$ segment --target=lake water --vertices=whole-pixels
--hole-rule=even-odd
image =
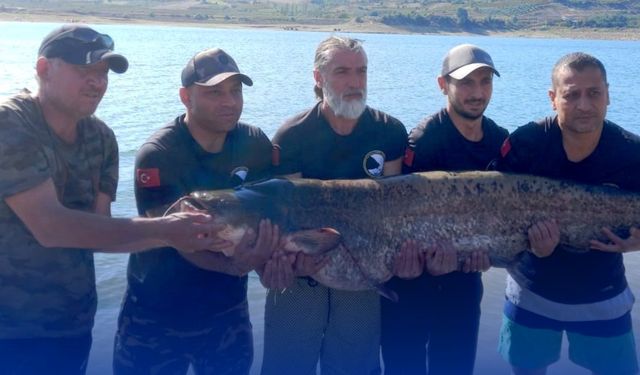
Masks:
[[[121,161],[120,182],[117,201],[113,207],[114,216],[132,216],[136,213],[133,195],[132,168],[135,151],[153,131],[184,111],[178,97],[181,70],[192,55],[205,48],[221,47],[231,54],[244,72],[253,78],[255,86],[244,89],[245,106],[242,120],[261,127],[270,137],[285,118],[314,104],[312,66],[315,47],[329,34],[291,31],[210,29],[160,26],[98,25],[97,30],[110,34],[116,42],[116,50],[129,58],[130,70],[122,75],[110,74],[110,86],[97,114],[113,128],[119,141]],[[369,104],[396,116],[410,129],[423,117],[440,109],[446,101],[435,84],[442,57],[452,46],[462,43],[475,43],[491,53],[501,77],[494,80],[494,96],[486,114],[499,124],[511,130],[529,121],[552,113],[547,93],[551,67],[560,56],[573,51],[583,51],[593,54],[602,60],[608,70],[611,98],[608,119],[640,134],[639,114],[640,41],[612,41],[455,36],[351,34],[363,40],[369,59]],[[99,303],[94,332],[94,342],[89,367],[89,374],[109,374],[113,339],[119,306],[124,288],[127,256],[97,254],[96,262]],[[44,23],[0,23],[0,97],[11,95],[24,87],[35,89],[34,64],[40,40],[57,25]],[[501,317],[505,272],[497,268],[484,274],[485,289],[476,374],[509,374],[509,368],[496,353],[497,336]],[[252,274],[249,284],[249,298],[254,326],[256,354],[253,373],[258,373],[262,355],[263,308],[265,291]],[[640,295],[640,253],[625,256],[628,276],[634,292]],[[565,350],[561,361],[550,368],[549,374],[588,374],[568,361]],[[633,315],[637,346],[640,335],[640,311],[637,307]]]

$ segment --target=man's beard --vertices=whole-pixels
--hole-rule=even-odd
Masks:
[[[323,86],[323,94],[326,99],[329,106],[336,116],[351,119],[358,119],[364,111],[366,107],[366,89],[355,89],[346,91],[343,95],[338,95],[330,88],[328,83]],[[341,97],[352,94],[361,94],[362,99],[345,100]]]
[[[464,109],[464,106],[457,101],[453,97],[449,96],[449,100],[451,104],[453,111],[463,118],[470,120],[476,120],[482,117],[487,107],[487,103],[485,101],[483,109],[479,113],[471,112]]]

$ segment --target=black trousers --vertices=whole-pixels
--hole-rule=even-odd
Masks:
[[[38,375],[42,374],[55,375],[85,375],[92,341],[91,333],[83,336],[70,338],[40,338],[18,339],[0,339],[0,374],[7,375]]]
[[[383,361],[386,375],[471,375],[474,369],[480,317],[480,305],[483,289],[480,273],[465,274],[460,272],[454,272],[449,274],[435,277],[427,274],[413,280],[404,280],[396,278],[389,281],[388,286],[399,294],[399,301],[395,303],[383,298],[382,303],[382,318],[381,341]]]

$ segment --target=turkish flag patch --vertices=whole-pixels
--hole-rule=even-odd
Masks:
[[[160,186],[160,174],[158,168],[150,168],[146,169],[136,169],[136,180],[139,186],[147,188]]]
[[[411,148],[406,148],[405,153],[403,159],[403,163],[407,166],[411,167],[413,164],[415,153],[413,149]]]
[[[501,147],[500,151],[501,155],[503,158],[510,152],[511,148],[511,146],[509,138],[506,138]]]
[[[272,147],[272,165],[275,166],[279,166],[280,164],[280,146],[276,144],[275,143]]]

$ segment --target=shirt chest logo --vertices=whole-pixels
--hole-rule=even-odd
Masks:
[[[383,176],[383,169],[385,161],[385,155],[383,151],[377,150],[373,150],[366,154],[363,160],[363,168],[365,172],[369,177],[376,178]]]
[[[240,166],[233,169],[230,174],[231,184],[232,187],[237,187],[242,185],[245,181],[249,173],[249,168],[245,166]]]

